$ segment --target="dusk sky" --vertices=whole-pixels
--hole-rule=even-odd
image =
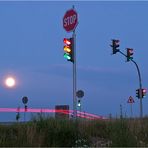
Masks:
[[[54,109],[56,105],[70,105],[70,109],[73,109],[73,98],[72,63],[67,61],[63,56],[63,38],[72,36],[72,34],[65,31],[63,27],[63,17],[66,11],[72,8],[73,4],[78,14],[78,25],[76,29],[76,47],[77,69],[77,90],[84,90],[84,96],[82,99],[82,110],[93,114],[102,115],[107,117],[111,113],[113,116],[120,115],[120,104],[122,104],[124,114],[130,115],[130,106],[127,102],[129,95],[133,97],[135,101],[133,105],[133,112],[134,116],[139,116],[139,100],[136,96],[136,90],[139,86],[138,76],[136,66],[131,62],[126,62],[126,58],[119,53],[112,56],[111,39],[120,39],[120,50],[126,54],[126,48],[134,48],[134,54],[133,56],[140,69],[143,88],[148,88],[148,70],[147,66],[148,60],[148,1],[121,1],[123,2],[115,1],[68,1],[28,1],[24,2],[18,1],[0,1],[0,108],[12,108],[23,107],[22,97],[26,95],[29,99],[28,104],[28,108],[50,108]],[[16,80],[16,86],[13,88],[9,88],[4,85],[4,81],[7,76],[13,76]],[[15,121],[15,113],[0,113],[0,121]],[[144,115],[148,115],[148,97],[143,98],[143,109]]]

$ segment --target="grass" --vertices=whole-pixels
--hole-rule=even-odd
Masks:
[[[39,116],[26,123],[15,123],[11,125],[0,125],[0,146],[3,147],[99,147],[103,146],[124,147],[133,147],[148,146],[148,117],[144,118],[141,122],[139,119],[119,119],[105,120],[107,121],[102,120],[98,121],[82,120],[78,119],[77,121],[71,120],[57,119],[51,118],[47,118]]]

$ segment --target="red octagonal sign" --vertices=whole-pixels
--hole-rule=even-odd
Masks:
[[[78,17],[77,12],[73,9],[69,9],[71,10],[68,10],[65,14],[63,18],[63,25],[64,29],[68,32],[73,31],[76,27],[78,23]]]

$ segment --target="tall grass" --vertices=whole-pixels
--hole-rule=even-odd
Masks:
[[[130,128],[132,128],[129,125],[127,120],[122,119],[120,120],[113,121],[109,123],[108,124],[108,128],[110,132],[109,133],[109,138],[110,138],[112,142],[111,146],[122,147],[131,147],[135,146],[133,147],[137,146],[137,141],[133,133],[132,133]]]
[[[79,119],[75,121],[73,120],[56,119],[52,118],[47,118],[40,116],[35,118],[31,121],[26,123],[17,123],[10,125],[0,125],[0,146],[3,147],[60,147],[97,147],[104,146],[129,147],[144,146],[148,146],[148,118],[144,118],[142,121],[138,119],[115,119],[104,121],[97,121],[81,120]]]

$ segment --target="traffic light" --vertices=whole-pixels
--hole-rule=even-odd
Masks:
[[[133,49],[131,48],[127,48],[127,61],[129,61],[133,59],[132,54],[133,56]]]
[[[64,52],[64,58],[68,59],[66,60],[69,61],[74,62],[74,52],[73,45],[74,47],[73,42],[73,38],[68,38],[70,39],[64,38],[63,43],[64,41],[64,50],[65,54]]]
[[[79,99],[78,102],[77,106],[80,107],[81,105],[81,101]]]
[[[142,89],[142,98],[145,97],[146,97],[146,91],[147,93],[146,89]]]
[[[112,41],[112,45],[110,45],[112,48],[113,54],[117,54],[115,53],[119,52],[119,49],[116,49],[120,46],[119,43],[121,41],[113,39]]]
[[[139,98],[140,98],[140,89],[137,89],[136,92],[136,97]]]

